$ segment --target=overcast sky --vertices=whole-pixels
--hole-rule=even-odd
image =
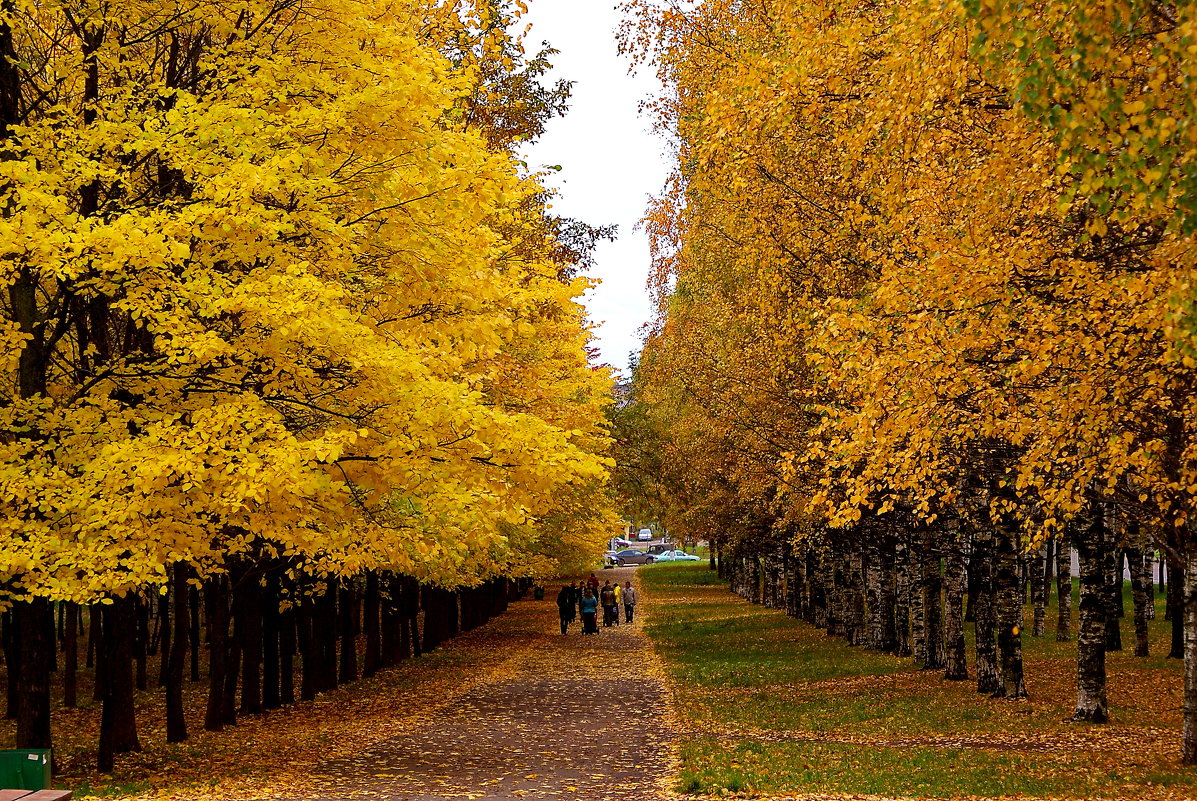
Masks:
[[[649,263],[648,238],[634,227],[644,212],[650,195],[660,194],[668,168],[665,143],[650,133],[651,121],[638,113],[639,103],[656,90],[656,78],[644,71],[635,77],[628,74],[628,61],[617,53],[615,35],[620,16],[612,0],[531,0],[527,21],[533,25],[525,46],[531,56],[544,40],[561,52],[552,59],[556,67],[553,76],[574,81],[571,109],[564,118],[552,121],[544,137],[525,152],[531,167],[562,165],[549,182],[561,190],[553,211],[595,225],[618,224],[618,240],[600,244],[591,276],[603,282],[585,298],[593,322],[600,324],[597,332],[602,361],[626,371],[629,353],[640,349],[639,331],[651,315],[646,283]]]

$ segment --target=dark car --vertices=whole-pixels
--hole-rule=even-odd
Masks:
[[[656,559],[655,555],[640,550],[632,549],[628,549],[617,552],[614,556],[616,564],[620,566],[639,564],[652,564]]]

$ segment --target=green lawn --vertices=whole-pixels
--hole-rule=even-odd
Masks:
[[[1068,722],[1075,703],[1075,646],[1054,641],[1055,605],[1049,609],[1045,637],[1023,636],[1029,700],[1010,702],[977,695],[974,681],[947,682],[939,671],[922,671],[913,661],[852,647],[778,611],[750,604],[730,593],[704,563],[654,566],[640,571],[648,613],[646,629],[671,669],[680,716],[693,730],[683,741],[680,792],[703,794],[736,793],[829,792],[944,798],[969,796],[1197,798],[1197,772],[1179,767],[1181,665],[1165,658],[1169,637],[1161,599],[1152,629],[1152,658],[1135,659],[1129,589],[1122,635],[1128,650],[1108,656],[1112,723],[1103,727]]]

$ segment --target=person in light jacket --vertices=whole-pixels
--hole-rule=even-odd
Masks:
[[[628,581],[622,591],[622,600],[625,612],[625,622],[629,623],[633,622],[635,607],[637,600],[637,593],[631,582]]]

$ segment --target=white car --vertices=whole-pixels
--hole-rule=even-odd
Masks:
[[[684,561],[701,561],[699,556],[688,554],[681,550],[669,550],[656,555],[656,562]]]
[[[653,535],[651,529],[645,528],[641,528],[638,533],[638,541],[650,541],[653,539]]]

